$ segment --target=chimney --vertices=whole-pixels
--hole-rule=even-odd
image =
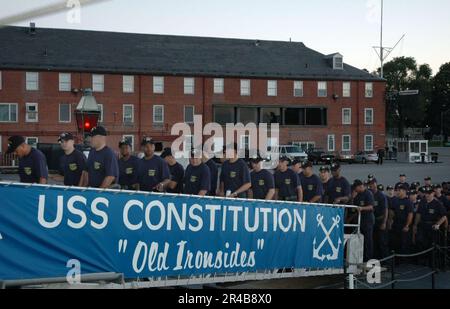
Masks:
[[[30,35],[35,35],[36,33],[36,24],[33,22],[30,23],[29,31]]]

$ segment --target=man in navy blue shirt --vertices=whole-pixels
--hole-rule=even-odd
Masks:
[[[74,147],[74,136],[70,133],[62,133],[58,140],[65,154],[60,158],[60,171],[64,178],[64,186],[77,186],[81,187],[85,181],[82,178],[83,172],[86,168],[86,160],[85,155]]]
[[[183,192],[183,188],[184,174],[185,172],[183,166],[179,163],[176,160],[172,154],[172,148],[165,148],[161,154],[161,158],[165,160],[169,167],[170,175],[170,181],[167,186],[167,192],[170,193],[179,194]]]
[[[36,149],[25,143],[24,137],[20,136],[13,136],[8,139],[8,147],[7,154],[15,153],[19,158],[19,170],[20,182],[24,183],[37,184],[47,184],[48,178],[48,169],[46,160],[45,156],[41,151]]]
[[[237,143],[228,147],[227,160],[222,164],[222,168],[220,178],[220,188],[219,190],[220,196],[225,196],[233,198],[247,198],[248,191],[251,187],[251,183],[250,174],[247,164],[243,160],[238,157]]]
[[[275,200],[303,202],[303,192],[301,183],[298,174],[288,167],[290,160],[286,157],[282,157],[279,159],[278,168],[274,174],[275,188]]]
[[[328,184],[328,195],[329,203],[334,204],[346,204],[349,202],[351,194],[350,185],[346,178],[341,175],[341,167],[339,163],[333,163],[331,166],[332,177]]]
[[[215,164],[214,158],[210,158],[208,154],[204,151],[203,161],[208,167],[210,171],[211,181],[210,190],[208,193],[209,196],[216,196],[217,192],[217,188],[219,175],[219,170],[216,163]]]
[[[399,182],[395,185],[394,189],[396,190],[394,191],[398,191],[398,187],[401,185],[406,186],[409,191],[409,185],[406,181],[406,174],[400,174],[399,177]]]
[[[275,188],[274,179],[273,175],[267,170],[262,168],[263,159],[258,155],[257,157],[250,160],[252,168],[251,176],[251,180],[252,186],[249,192],[249,198],[253,199],[266,200],[272,200],[274,196],[275,192]]]
[[[210,190],[211,183],[211,179],[210,170],[206,164],[202,162],[201,153],[195,150],[191,151],[189,162],[191,163],[187,167],[184,179],[184,194],[193,195],[203,196],[207,195]]]
[[[170,181],[170,173],[168,165],[162,158],[154,154],[155,150],[155,143],[151,138],[147,137],[143,139],[141,145],[144,152],[144,157],[141,161],[139,176],[139,183],[141,191],[152,192],[164,192],[167,188]]]
[[[138,176],[140,164],[140,159],[132,154],[132,146],[129,140],[123,140],[119,142],[120,155],[122,155],[118,161],[119,169],[119,182],[121,189],[126,190],[139,190],[139,185]]]
[[[413,224],[413,206],[407,195],[408,186],[402,184],[398,186],[398,196],[391,199],[391,210],[390,208],[389,213],[391,224],[391,231],[390,235],[391,245],[391,249],[393,249],[399,253],[405,254],[409,253],[411,245],[412,235],[411,229]]]
[[[87,183],[82,185],[95,188],[112,188],[119,182],[119,175],[118,158],[111,148],[108,147],[106,143],[107,132],[104,127],[99,126],[92,129],[90,134],[91,138],[91,150],[88,157],[86,169],[83,173],[87,173]],[[82,178],[86,179],[83,175]]]
[[[369,182],[369,187],[374,197],[374,214],[375,218],[374,233],[374,257],[380,259],[388,256],[389,250],[387,230],[388,211],[387,198],[381,189],[385,188],[378,186],[376,178],[372,178]]]
[[[321,166],[319,170],[320,173],[319,176],[322,183],[323,190],[323,194],[322,201],[325,203],[330,203],[329,199],[328,188],[330,181],[330,168],[327,166]]]
[[[322,198],[323,192],[322,182],[318,176],[313,173],[313,167],[312,162],[307,161],[302,165],[303,169],[303,173],[299,175],[300,177],[300,181],[302,186],[303,194],[303,201],[311,203],[320,203]]]

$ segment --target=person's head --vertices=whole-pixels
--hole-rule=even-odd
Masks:
[[[263,159],[258,155],[257,157],[253,158],[250,159],[250,163],[251,167],[254,171],[260,171],[262,169],[262,165]]]
[[[202,159],[198,150],[193,149],[190,153],[189,163],[193,166],[200,166],[198,165],[202,164]]]
[[[165,147],[161,155],[162,160],[163,159],[171,166],[175,164],[176,163],[176,159],[174,157],[172,153],[172,149],[169,147],[166,148]]]
[[[11,154],[12,153],[16,154],[19,158],[23,158],[29,154],[31,150],[31,146],[25,143],[25,141],[24,137],[20,136],[11,136],[8,140],[8,147],[7,154]]]
[[[279,170],[283,172],[287,170],[290,162],[290,159],[286,157],[282,157],[279,159],[278,168]]]
[[[292,170],[298,174],[302,173],[303,172],[302,161],[297,159],[292,162]]]
[[[105,128],[101,126],[99,126],[93,128],[90,133],[91,139],[91,146],[95,149],[97,150],[102,148],[107,145],[106,144],[106,140],[107,132]]]
[[[427,202],[431,202],[434,198],[434,193],[435,195],[433,188],[431,186],[427,186],[424,188],[424,192],[425,196]]]
[[[120,155],[123,157],[128,157],[130,156],[132,151],[131,147],[131,143],[127,140],[123,140],[119,142]]]
[[[338,162],[331,164],[331,172],[334,178],[335,177],[340,177],[341,172],[341,168],[339,163]]]
[[[147,156],[148,158],[153,156],[155,151],[155,144],[153,140],[149,137],[145,137],[142,142],[141,145],[142,149],[146,158]]]
[[[397,188],[398,193],[398,197],[403,199],[403,198],[407,197],[408,187],[407,189],[406,185],[399,185]]]
[[[312,162],[308,161],[304,162],[302,166],[303,168],[303,172],[306,177],[311,177],[309,176],[313,175],[313,167]]]
[[[328,181],[330,177],[330,171],[329,167],[325,166],[321,166],[319,172],[320,170],[320,179],[324,182]]]
[[[432,181],[431,177],[426,177],[424,180],[424,186],[430,186],[431,188],[432,184],[431,181]]]
[[[439,184],[435,185],[434,184],[433,188],[436,196],[441,196],[442,194],[442,186]]]
[[[394,197],[395,193],[394,191],[394,187],[391,186],[387,186],[386,191],[387,195],[390,197]]]
[[[363,182],[360,180],[358,179],[354,181],[353,186],[355,192],[357,193],[361,193],[365,191],[366,189]]]
[[[415,190],[410,190],[408,194],[409,195],[409,199],[413,202],[416,202],[417,200],[418,192]]]
[[[233,161],[238,159],[238,147],[237,143],[233,143],[224,148],[224,157],[229,160],[231,160]]]
[[[371,179],[368,183],[368,185],[369,189],[373,191],[373,192],[377,192],[378,190],[378,184],[376,178],[371,178]]]
[[[74,149],[74,145],[75,143],[73,135],[70,133],[63,133],[59,136],[58,141],[62,149],[65,153],[69,153],[73,151]]]
[[[400,174],[399,177],[400,182],[402,183],[406,182],[406,175],[404,174]]]
[[[447,201],[448,199],[450,202],[450,191],[447,191],[446,194]]]

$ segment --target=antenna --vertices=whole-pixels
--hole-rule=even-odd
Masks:
[[[383,34],[384,28],[383,30],[384,14],[384,0],[381,0],[381,21],[380,42],[380,46],[375,46],[373,47],[378,56],[380,60],[380,77],[384,79],[384,62],[389,56],[392,52],[404,38],[407,34],[403,34],[403,35],[400,39],[394,46],[395,47],[384,47],[383,44]]]

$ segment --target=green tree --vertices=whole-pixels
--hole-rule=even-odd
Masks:
[[[450,133],[450,125],[448,120],[450,116],[450,62],[442,65],[439,71],[433,79],[432,96],[430,104],[427,111],[427,119],[431,127],[434,134],[440,134],[442,130],[447,140]]]

